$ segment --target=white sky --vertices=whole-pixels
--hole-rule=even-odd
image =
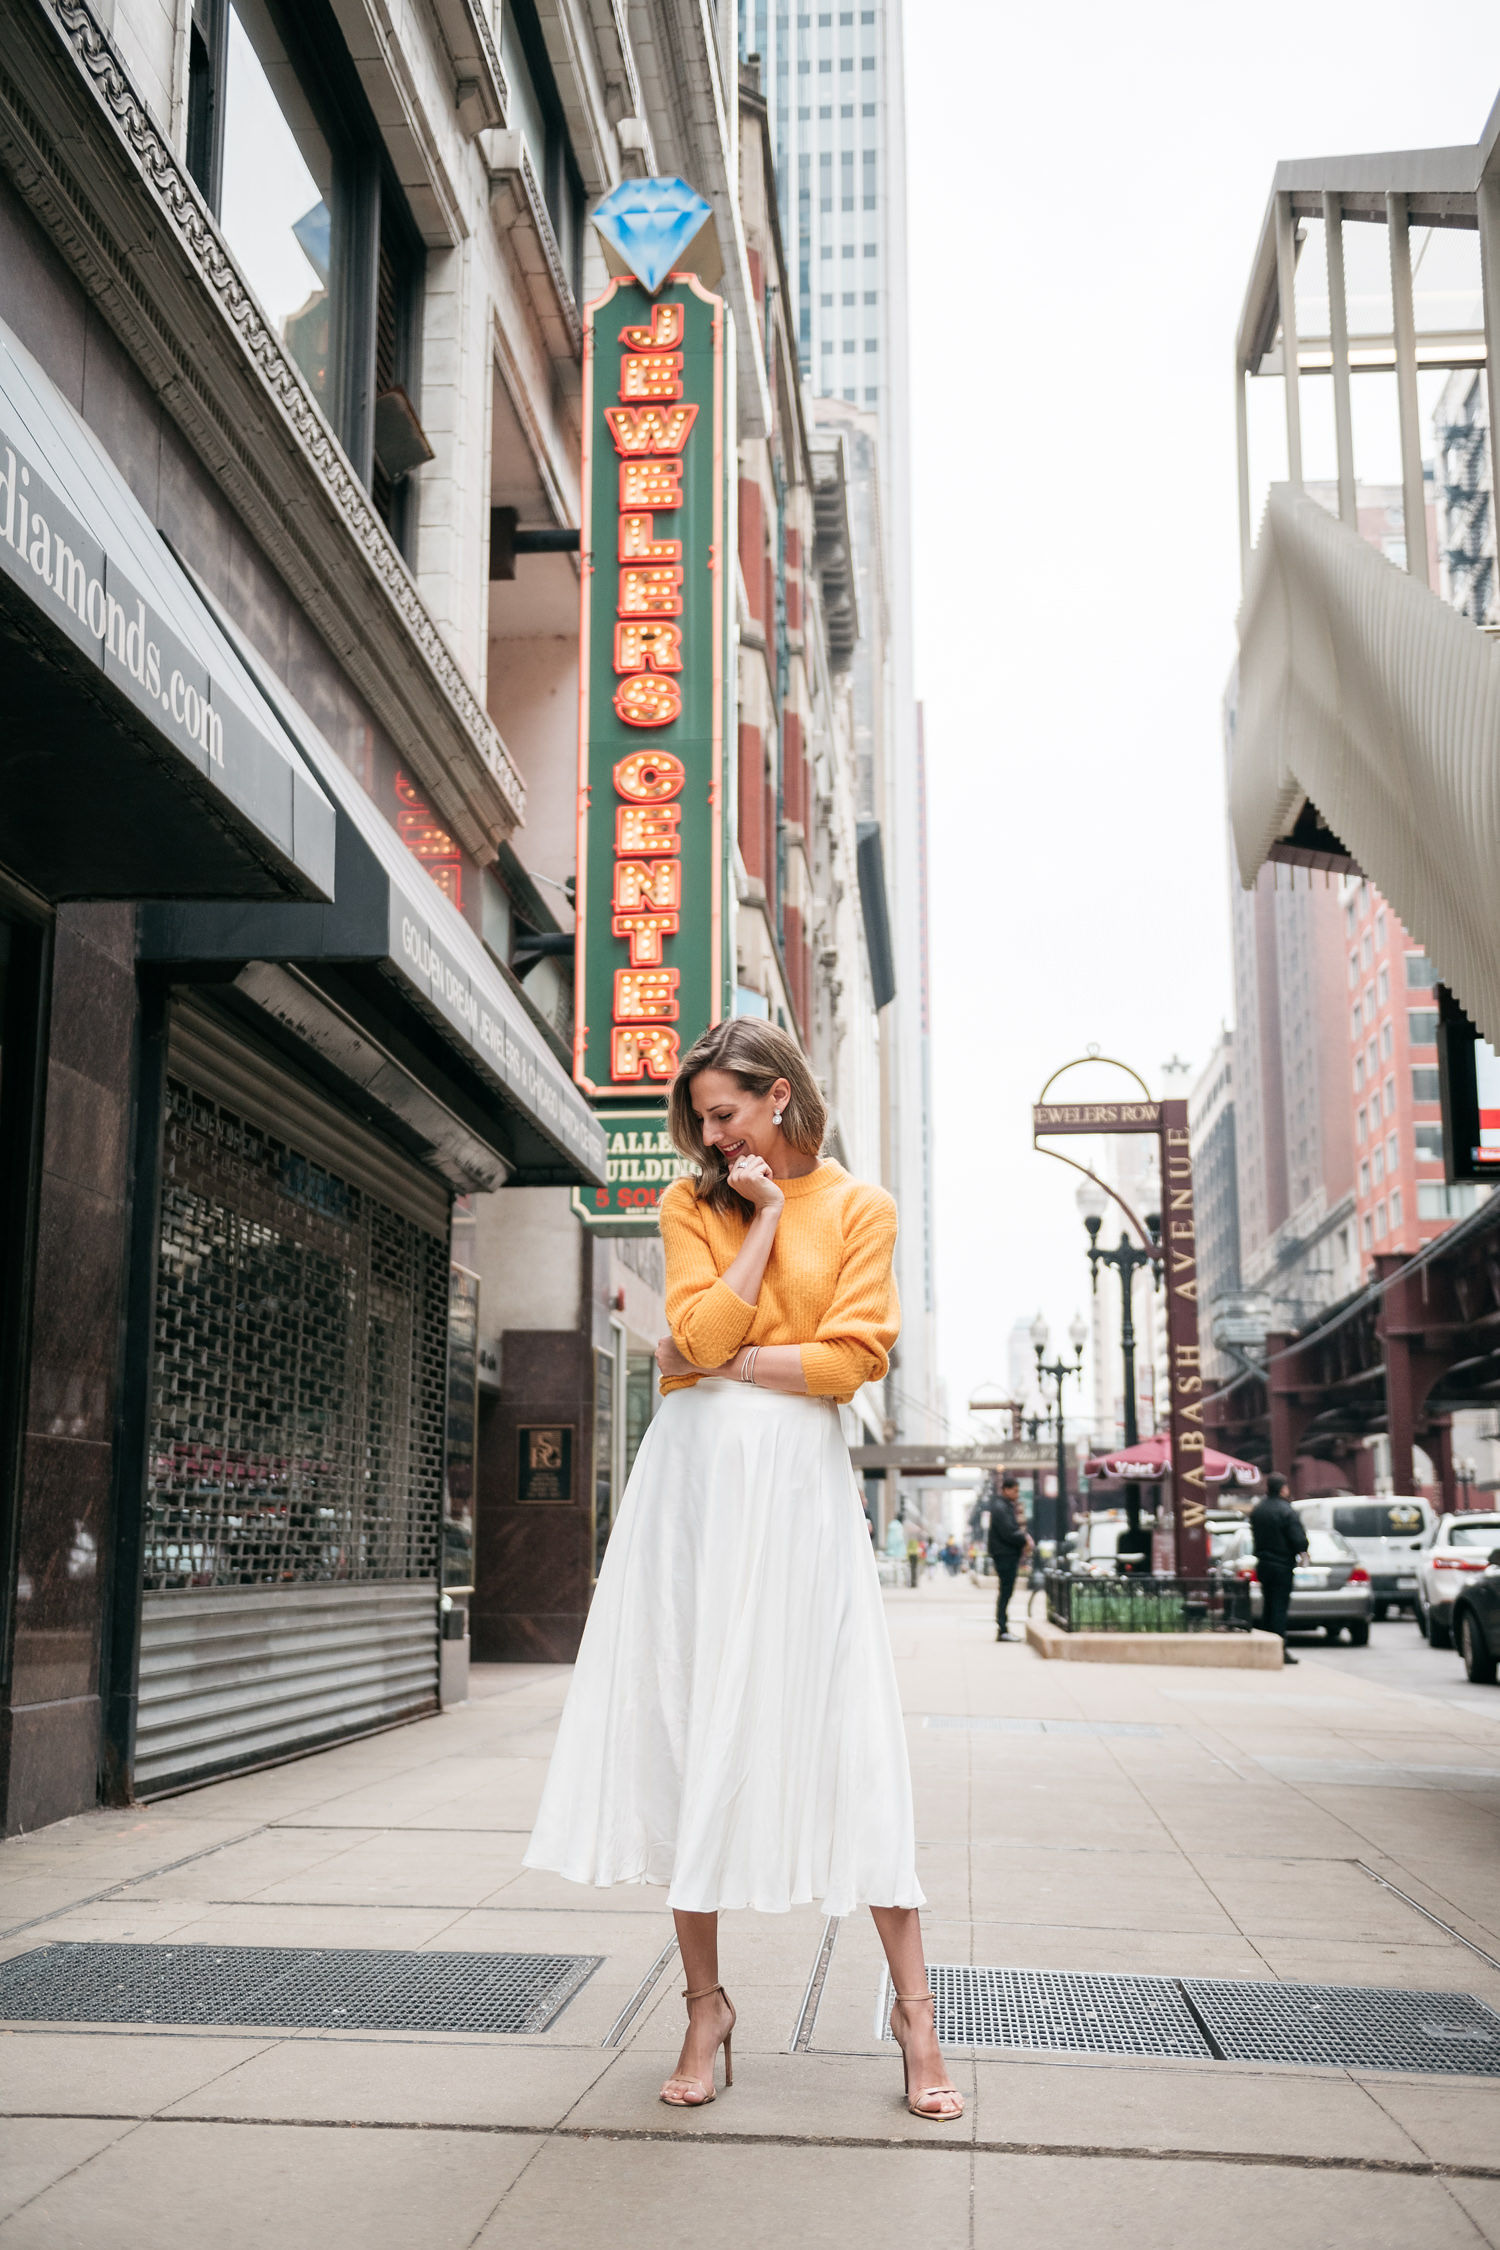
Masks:
[[[1402,0],[1306,0],[1293,19],[1199,0],[1080,0],[1068,9],[983,0],[908,0],[908,144],[912,271],[917,688],[926,705],[929,767],[940,1363],[955,1424],[980,1379],[1003,1376],[1011,1323],[1042,1305],[1058,1340],[1089,1288],[1072,1174],[1030,1149],[1029,1106],[1046,1075],[1092,1041],[1132,1061],[1159,1092],[1161,1063],[1175,1051],[1199,1066],[1231,1004],[1218,707],[1233,654],[1238,585],[1232,378],[1233,335],[1274,165],[1279,158],[1475,141],[1500,78],[1500,13],[1470,11],[1456,68]],[[1372,391],[1355,432],[1360,476],[1396,479],[1395,436]],[[1271,475],[1281,392],[1266,383],[1257,481]]]

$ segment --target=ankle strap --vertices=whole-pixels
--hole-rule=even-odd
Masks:
[[[723,1994],[723,1988],[720,1983],[715,1985],[694,1990],[684,1990],[682,1996],[687,2002],[716,1993]]]

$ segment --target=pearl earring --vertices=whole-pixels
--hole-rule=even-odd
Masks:
[[[782,1120],[782,1112],[779,1110],[773,1110],[772,1121],[774,1127],[780,1127]]]

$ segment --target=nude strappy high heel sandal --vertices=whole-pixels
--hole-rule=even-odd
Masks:
[[[661,2091],[659,2099],[668,2106],[699,2107],[717,2099],[712,2065],[706,2091],[700,2081],[675,2073]],[[733,2005],[721,1984],[695,1990],[684,1990],[682,1996],[687,2003],[717,1993],[730,2010],[731,2022],[720,2042],[724,2051],[726,2089],[732,2085],[732,2034],[736,2019]],[[682,2096],[671,2093],[668,2089],[675,2085],[697,2089],[695,2095]]]
[[[959,2120],[964,2115],[964,2099],[960,2091],[950,2085],[927,2087],[914,2095],[910,2085],[910,2067],[904,2043],[897,2037],[902,2052],[906,2102],[910,2114],[935,2122],[950,2122]],[[893,1994],[893,2004],[910,2005],[928,2003],[935,2007],[935,1997],[930,1990],[914,1995]],[[954,2103],[955,2107],[940,2109],[922,2106],[941,2097]]]

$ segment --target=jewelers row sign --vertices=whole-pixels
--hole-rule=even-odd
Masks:
[[[673,274],[654,298],[632,279],[618,279],[585,313],[580,760],[574,1076],[594,1101],[663,1099],[682,1052],[727,1008],[731,965],[727,891],[726,746],[732,737],[733,446],[725,306],[691,275]],[[654,1212],[634,1211],[636,1223],[654,1224]]]

